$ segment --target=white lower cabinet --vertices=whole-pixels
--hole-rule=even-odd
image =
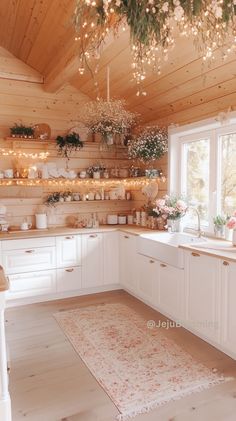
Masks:
[[[61,268],[81,265],[81,236],[79,235],[68,235],[64,236],[56,237],[56,253],[57,259],[56,264],[57,268]]]
[[[99,286],[103,285],[103,238],[101,233],[93,233],[87,234],[82,235],[82,263],[83,261],[82,270],[82,288],[85,289]]]
[[[221,304],[221,343],[222,347],[227,351],[228,351],[231,356],[236,359],[236,263],[232,262],[226,261],[221,260]]]
[[[219,264],[220,260],[209,256],[194,252],[186,251],[185,254],[185,283],[186,305],[186,327],[203,337],[204,339],[208,339],[216,343],[219,343],[220,337],[220,316],[219,312],[220,308],[220,296],[219,292],[220,284]]]
[[[109,232],[103,233],[103,285],[115,284],[119,284],[119,233],[115,231],[113,232]]]
[[[157,302],[157,306],[159,310],[169,317],[175,320],[182,320],[183,316],[184,304],[182,298],[183,298],[183,294],[184,270],[175,267],[162,262],[158,262],[159,268],[159,286],[158,293],[156,298]]]
[[[52,294],[56,292],[56,270],[48,270],[46,271],[40,271],[9,275],[10,290],[7,293],[7,298],[10,299],[22,298],[29,297],[33,297],[41,295]]]
[[[63,292],[76,291],[81,289],[82,284],[81,271],[81,267],[73,267],[69,268],[57,269],[57,292]]]
[[[7,274],[15,274],[20,273],[31,272],[37,270],[41,270],[52,269],[56,267],[56,260],[55,247],[42,247],[38,248],[31,248],[15,250],[4,250],[2,254],[2,258],[3,264],[4,269]]]
[[[133,293],[137,292],[137,268],[138,264],[137,259],[138,258],[137,251],[137,236],[130,234],[120,233],[120,244],[119,242],[120,250],[120,281],[123,286]]]
[[[159,275],[158,271],[159,267],[159,262],[146,256],[142,255],[138,255],[137,261],[138,269],[138,274],[137,281],[138,279],[137,290],[137,295],[146,302],[150,303],[152,305],[156,305],[155,301],[156,293],[159,287]]]

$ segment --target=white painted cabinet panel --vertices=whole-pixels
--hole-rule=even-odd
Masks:
[[[137,292],[137,260],[139,255],[137,253],[136,241],[137,237],[134,235],[124,233],[120,233],[120,280],[122,285],[126,288],[132,292]]]
[[[73,235],[67,235],[69,236],[57,237],[56,240],[57,266],[58,268],[63,267],[77,266],[81,265],[81,236]]]
[[[89,234],[82,235],[82,259],[83,263],[82,270],[82,288],[89,288],[103,285],[103,239],[102,234],[99,233]]]
[[[182,320],[183,313],[182,312],[183,308],[182,303],[183,286],[184,278],[184,273],[183,269],[179,269],[170,265],[160,262],[159,263],[159,287],[157,299],[157,306],[159,310],[165,312],[163,313],[175,320]]]
[[[221,305],[221,321],[222,325],[221,340],[221,345],[236,359],[236,263],[221,260]]]
[[[55,247],[43,247],[39,248],[33,248],[14,250],[4,250],[2,253],[2,257],[3,265],[4,269],[7,274],[14,274],[18,273],[31,272],[37,270],[42,270],[55,268],[56,264],[56,252]]]
[[[103,285],[116,284],[120,283],[119,282],[119,232],[108,232],[103,234]]]
[[[10,288],[7,294],[7,299],[12,299],[26,297],[32,297],[45,294],[50,294],[56,292],[56,270],[48,270],[46,271],[42,271],[9,275],[9,280]]]
[[[158,290],[159,278],[158,270],[159,262],[146,256],[142,255],[138,255],[138,262],[137,260],[138,268],[138,286],[137,290],[138,296],[148,302],[152,305],[156,305],[155,299],[156,297],[156,291]]]
[[[81,272],[81,267],[73,267],[69,268],[57,269],[57,291],[60,292],[73,291],[80,290],[82,285]]]
[[[220,331],[219,308],[219,259],[214,258],[194,252],[185,252],[185,262],[186,314],[186,321],[188,328],[194,332],[201,334],[204,338],[219,342]]]

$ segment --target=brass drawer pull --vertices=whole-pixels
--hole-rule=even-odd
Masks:
[[[190,254],[194,257],[200,257],[200,254],[195,252],[193,252]]]
[[[88,236],[91,238],[96,238],[97,236],[97,234],[92,234]]]
[[[35,250],[27,250],[24,252],[30,254],[35,252]]]
[[[148,262],[152,264],[156,262],[154,260],[150,260],[150,261]]]
[[[162,263],[159,265],[164,268],[165,267],[167,267],[167,265]]]
[[[223,261],[223,265],[225,266],[229,266],[229,262],[227,261]]]
[[[125,235],[124,237],[125,239],[129,239],[129,236]]]
[[[70,273],[74,271],[74,269],[72,268],[70,269],[66,269],[66,272],[70,272]]]
[[[73,236],[66,236],[65,238],[66,240],[73,239],[75,237]]]

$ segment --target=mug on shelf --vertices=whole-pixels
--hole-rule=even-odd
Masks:
[[[13,170],[14,169],[8,169],[4,170],[4,177],[7,178],[13,178],[14,173]]]
[[[22,222],[20,227],[22,231],[23,230],[28,230],[32,227],[32,223],[29,223],[25,221],[23,222]]]

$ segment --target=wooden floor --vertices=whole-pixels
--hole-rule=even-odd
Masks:
[[[59,310],[77,308],[77,307],[109,302],[122,302],[133,308],[146,318],[158,321],[162,316],[139,301],[122,291],[105,293],[20,307],[6,310],[7,328],[7,339],[11,361],[10,384],[13,412],[13,421],[20,421],[24,420],[37,421],[113,421],[118,412],[115,406],[94,378],[75,352],[54,319],[52,314]],[[135,421],[236,421],[236,379],[203,392],[193,394],[188,397],[167,404],[147,414],[135,417]],[[175,328],[165,332],[168,336],[172,338],[195,358],[212,368],[216,368],[228,376],[236,376],[236,362],[183,329]]]

